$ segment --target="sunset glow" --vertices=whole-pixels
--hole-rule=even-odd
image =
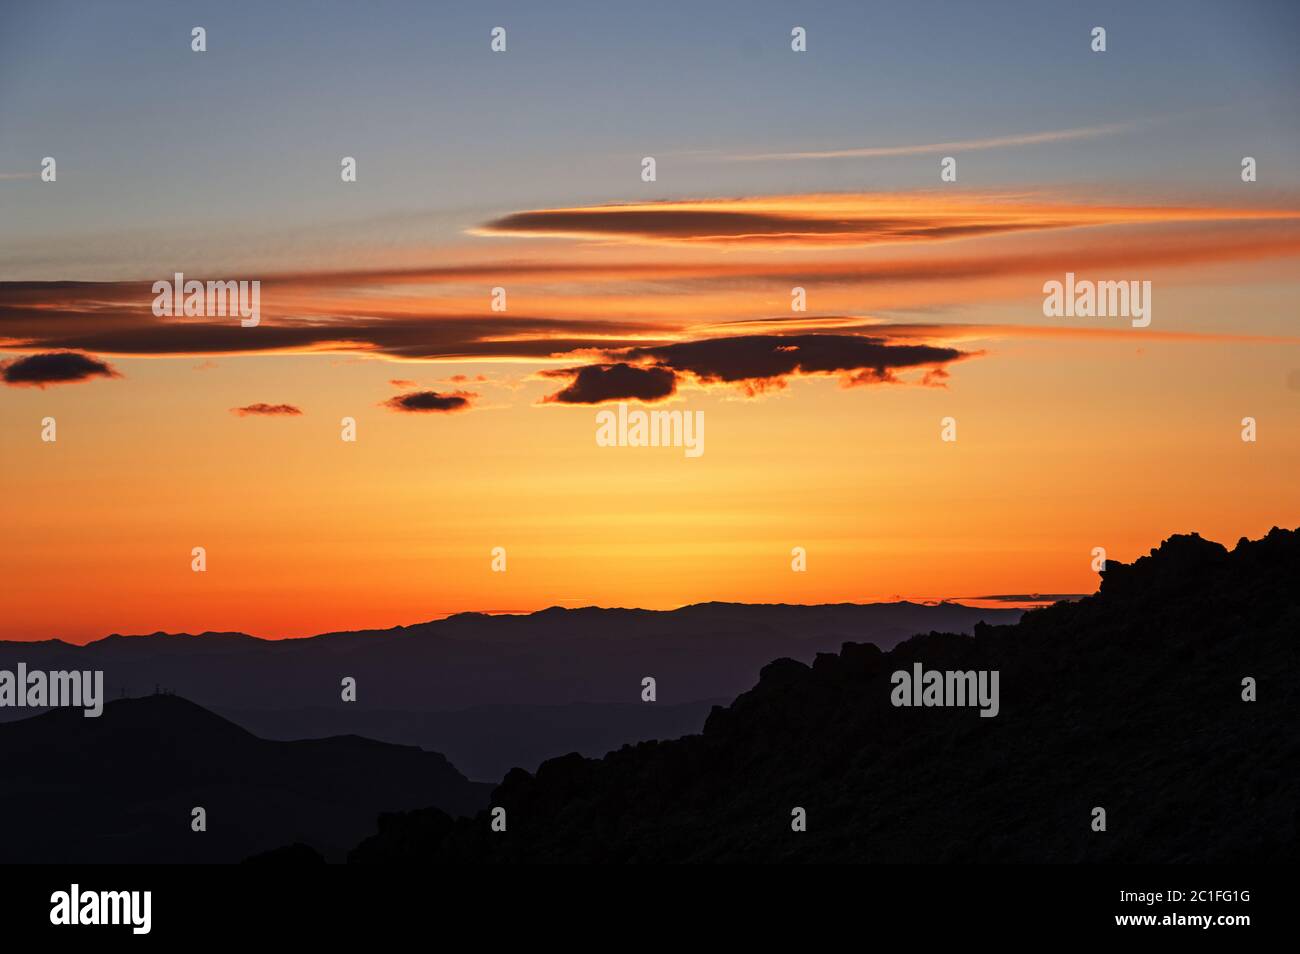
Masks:
[[[308,107],[248,50],[225,67],[242,87],[245,64],[278,114],[251,96],[248,117],[190,111],[174,119],[179,150],[201,129],[238,128],[257,158],[220,143],[206,177],[168,158],[118,163],[140,131],[107,93],[88,90],[84,126],[54,147],[33,112],[9,117],[0,156],[0,362],[6,546],[0,638],[87,641],[115,632],[234,630],[273,638],[407,624],[461,611],[527,612],[558,604],[667,608],[707,600],[804,603],[894,599],[981,601],[1009,594],[1093,592],[1092,548],[1128,561],[1170,533],[1194,531],[1226,543],[1300,520],[1300,334],[1296,324],[1300,223],[1296,117],[1266,98],[1202,109],[1190,90],[1063,122],[1040,105],[989,107],[974,123],[915,94],[914,111],[868,132],[833,115],[849,98],[800,75],[781,81],[832,104],[796,122],[780,103],[720,123],[572,133],[563,150],[495,85],[465,93],[461,118],[382,136],[365,152],[347,128],[416,114],[413,75],[395,85],[373,64],[335,114]],[[617,402],[706,413],[708,451],[694,460],[671,448],[600,448],[594,439],[596,411]],[[255,328],[225,316],[155,317],[153,285],[180,272],[189,280],[259,280],[262,318]],[[1044,317],[1044,285],[1068,273],[1090,281],[1150,281],[1152,320]],[[601,116],[602,93],[572,88],[566,53],[520,53],[567,111]],[[628,54],[631,79],[667,83],[650,54]],[[1240,157],[1269,148],[1258,184],[1240,181]],[[61,157],[57,185],[26,175],[49,150]],[[938,159],[951,153],[964,165],[957,185],[940,183]],[[177,62],[180,91],[202,106],[208,94]],[[129,84],[129,54],[106,52],[106,72]],[[339,156],[358,155],[356,187],[339,182]],[[463,84],[483,83],[487,65],[466,59]],[[656,181],[639,178],[642,155],[660,155]],[[847,73],[864,68],[846,53],[823,68]],[[808,572],[790,572],[791,548],[807,548]],[[492,547],[509,551],[509,572],[491,572]],[[193,547],[207,548],[207,572],[190,572]],[[1147,166],[1166,140],[1187,151]],[[1244,417],[1258,421],[1258,442],[1241,441]],[[960,439],[940,441],[941,420],[952,417]],[[43,419],[56,419],[58,442],[41,441]],[[356,442],[339,439],[343,419],[355,420]]]

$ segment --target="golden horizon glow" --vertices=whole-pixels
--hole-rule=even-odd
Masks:
[[[94,356],[119,376],[2,389],[6,527],[15,542],[0,558],[8,595],[0,638],[88,640],[118,633],[237,631],[278,638],[402,625],[463,611],[531,611],[558,604],[671,608],[698,602],[874,602],[908,595],[957,600],[1000,594],[1093,592],[1092,547],[1127,563],[1172,533],[1197,531],[1223,543],[1300,523],[1300,340],[1293,323],[1300,220],[1288,210],[1079,203],[1047,194],[770,196],[541,210],[577,213],[587,229],[508,243],[474,234],[410,267],[266,269],[260,327],[243,330],[226,319],[155,319],[149,276],[105,284],[0,282],[0,345],[6,362],[62,350]],[[677,360],[668,406],[706,412],[706,453],[688,460],[678,448],[601,448],[593,441],[596,406],[553,402],[565,381],[539,373],[613,363],[653,369]],[[1121,319],[1045,319],[1041,286],[1069,271],[1082,278],[1153,281],[1154,322],[1142,330]],[[858,361],[745,377],[745,338],[826,336]],[[664,211],[769,215],[780,242],[749,241],[751,221],[657,219]],[[473,396],[454,413],[395,411],[391,398],[425,391]],[[650,215],[632,232],[597,221],[612,207]],[[254,404],[293,406],[301,414],[231,414]],[[683,352],[736,338],[722,358]],[[208,572],[190,572],[191,547],[207,547]],[[790,549],[807,548],[808,572],[790,572]],[[509,571],[490,571],[491,547],[507,548]],[[1244,416],[1259,420],[1258,443],[1239,440]],[[940,420],[957,418],[958,442],[939,441]],[[508,288],[508,310],[490,310],[492,287]],[[806,288],[807,312],[791,312],[791,287]],[[58,442],[39,440],[44,417],[58,420]],[[841,217],[856,222],[849,234],[817,231]],[[343,417],[357,420],[357,442],[339,440]],[[929,237],[892,241],[901,227]]]

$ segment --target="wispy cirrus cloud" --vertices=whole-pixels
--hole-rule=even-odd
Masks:
[[[875,158],[934,154],[940,155],[1074,141],[1109,136],[1138,129],[1141,124],[1134,120],[1086,127],[1081,127],[960,140],[904,145],[855,147],[823,150],[724,155],[716,158],[723,161],[739,161],[743,162],[809,160],[852,158]]]

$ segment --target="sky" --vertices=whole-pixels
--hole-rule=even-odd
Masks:
[[[241,631],[272,638],[408,624],[462,611],[525,612],[559,604],[669,608],[699,601],[820,602],[989,598],[1094,592],[1093,548],[1129,562],[1170,534],[1194,531],[1227,544],[1300,522],[1300,272],[1300,58],[1294,44],[1300,9],[1289,3],[464,4],[0,3],[0,479],[2,638],[88,641],[111,633]],[[260,322],[252,328],[227,315],[154,315],[154,284],[179,272],[194,280],[260,281]],[[598,446],[597,414],[618,407],[704,413],[706,449]],[[1045,315],[1045,282],[1150,281],[1150,319]],[[342,181],[342,157],[356,159],[356,182]],[[206,29],[207,51],[191,50],[193,27]],[[806,52],[790,49],[795,26],[806,29]],[[955,158],[956,182],[940,179],[943,158]]]

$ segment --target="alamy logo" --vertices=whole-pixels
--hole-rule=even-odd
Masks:
[[[683,447],[686,457],[700,457],[704,452],[704,411],[629,410],[627,404],[620,402],[617,414],[610,410],[599,411],[596,416],[596,442],[598,446],[641,447]]]
[[[891,693],[891,702],[896,707],[980,706],[980,718],[996,717],[999,711],[999,670],[959,671],[923,670],[922,663],[913,663],[912,671],[900,670],[892,673],[891,682],[895,687]]]
[[[182,272],[176,272],[173,282],[157,281],[151,287],[155,297],[151,308],[156,317],[211,317],[240,316],[242,327],[256,327],[260,321],[260,280],[207,281],[185,280]]]
[[[1074,272],[1066,272],[1065,283],[1051,279],[1043,285],[1044,300],[1043,313],[1045,317],[1129,317],[1133,327],[1144,328],[1151,324],[1151,281],[1076,281]]]
[[[103,671],[28,671],[26,663],[19,663],[16,671],[0,670],[0,707],[33,708],[56,707],[82,707],[86,718],[95,718],[102,714],[104,698],[103,693]]]
[[[81,891],[78,884],[73,883],[68,891],[56,891],[51,896],[50,922],[54,925],[130,925],[135,935],[149,934],[151,927],[151,891]]]

